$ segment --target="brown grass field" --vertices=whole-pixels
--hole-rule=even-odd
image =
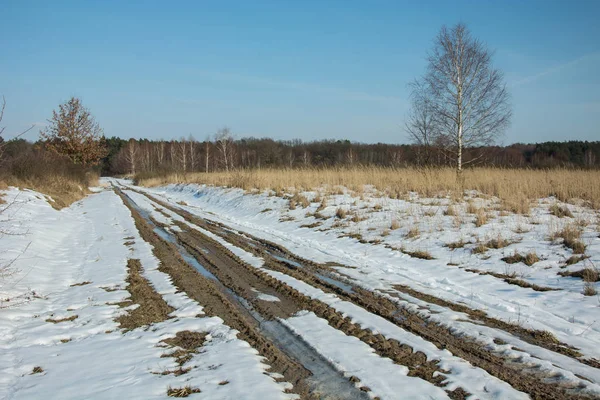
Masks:
[[[247,190],[303,191],[319,189],[332,192],[344,187],[359,193],[363,191],[365,185],[369,185],[393,198],[405,196],[409,192],[416,192],[423,197],[448,196],[462,198],[465,190],[476,190],[481,194],[498,197],[509,211],[525,213],[529,210],[529,201],[550,196],[554,196],[561,201],[573,203],[584,201],[586,205],[596,209],[600,208],[600,171],[592,170],[559,169],[545,170],[485,168],[476,168],[465,170],[463,176],[464,185],[459,184],[454,168],[402,168],[356,167],[352,168],[293,169],[238,170],[229,173],[225,172],[174,174],[156,177],[137,177],[137,183],[144,186],[156,186],[172,183],[192,183],[241,188]]]

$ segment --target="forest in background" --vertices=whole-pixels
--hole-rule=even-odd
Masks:
[[[404,144],[368,144],[352,142],[345,140],[328,140],[305,142],[300,140],[278,141],[267,138],[246,138],[235,140],[230,137],[199,142],[191,138],[174,141],[129,140],[113,137],[106,140],[108,154],[102,161],[102,174],[109,175],[150,173],[155,174],[177,172],[208,172],[238,169],[331,167],[343,166],[422,167],[452,166],[453,160],[441,148]],[[570,141],[566,142],[547,142],[535,144],[518,144],[472,148],[466,148],[465,160],[480,159],[473,165],[512,168],[596,168],[600,167],[600,142]]]
[[[278,168],[302,168],[352,166],[407,167],[450,167],[453,161],[442,149],[408,144],[370,144],[351,142],[347,140],[328,140],[305,142],[300,140],[278,141],[267,138],[252,138],[196,141],[192,138],[167,141],[162,140],[134,139],[127,140],[116,137],[104,139],[107,151],[97,167],[101,175],[156,174],[179,172],[208,172],[241,169]],[[597,169],[600,165],[600,141],[568,141],[467,148],[465,154],[465,160],[480,158],[475,166],[512,168],[586,168]],[[55,164],[55,160],[45,163],[49,156],[42,150],[43,142],[32,143],[22,139],[4,142],[4,167],[10,165],[18,174],[23,169],[48,168],[48,164]]]

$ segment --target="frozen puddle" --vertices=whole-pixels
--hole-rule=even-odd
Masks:
[[[349,294],[351,294],[355,293],[353,289],[352,290],[352,286],[322,274],[316,273],[315,275],[320,279],[332,285],[337,287],[345,292]]]
[[[256,289],[253,288],[252,291],[256,293],[257,293],[257,298],[264,301],[273,302],[280,302],[280,300],[278,297],[266,294],[261,292]]]

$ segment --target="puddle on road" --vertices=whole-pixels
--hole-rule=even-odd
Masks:
[[[303,266],[297,262],[284,257],[279,256],[272,253],[268,251],[266,251],[267,253],[276,259],[281,262],[283,262],[296,268],[303,268]]]
[[[355,293],[351,285],[342,282],[327,276],[317,273],[314,274],[320,279],[332,285],[337,287],[345,292],[349,294],[353,294]]]

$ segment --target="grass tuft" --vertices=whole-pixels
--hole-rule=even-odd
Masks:
[[[540,260],[537,254],[533,251],[530,252],[525,255],[519,254],[516,250],[513,255],[501,258],[501,260],[509,264],[513,264],[522,262],[528,266],[531,266]]]
[[[194,393],[201,393],[200,389],[191,387],[192,386],[188,385],[187,386],[179,388],[173,388],[169,386],[167,389],[167,396],[170,397],[175,397],[180,398],[187,397],[190,395]]]
[[[567,206],[559,206],[558,204],[554,203],[550,208],[550,214],[551,214],[560,218],[568,217],[573,218],[573,215]]]

